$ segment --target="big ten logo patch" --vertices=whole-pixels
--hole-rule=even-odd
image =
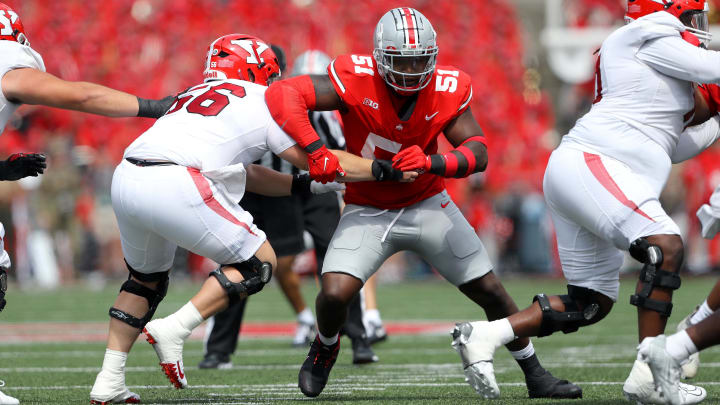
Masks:
[[[366,97],[363,102],[364,105],[369,106],[374,109],[378,110],[379,108],[379,107],[378,103]]]

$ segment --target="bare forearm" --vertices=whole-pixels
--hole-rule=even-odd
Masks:
[[[272,197],[289,196],[291,193],[292,180],[293,176],[288,174],[284,174],[268,168],[259,165],[251,164],[246,169],[247,173],[246,180],[246,190],[255,193]]]
[[[8,99],[26,104],[42,105],[85,112],[114,117],[133,117],[138,115],[138,99],[133,95],[90,82],[73,82],[60,79],[50,74],[35,69],[23,68],[9,71],[2,79],[2,91]]]
[[[345,176],[341,178],[338,178],[338,181],[346,182],[369,181],[374,181],[376,180],[372,172],[372,160],[366,159],[341,150],[332,150],[332,153],[338,157],[341,166],[345,172]]]

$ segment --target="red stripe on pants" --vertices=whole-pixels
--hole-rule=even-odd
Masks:
[[[215,199],[207,179],[202,175],[198,169],[188,167],[187,169],[195,184],[205,204],[216,213],[229,221],[246,229],[251,235],[256,235],[246,223],[240,221],[235,217],[220,204],[220,202]]]
[[[630,201],[611,177],[603,164],[599,155],[583,152],[585,161],[588,167],[596,179],[619,201],[624,205],[641,215],[654,222],[656,222],[640,209],[634,202]]]

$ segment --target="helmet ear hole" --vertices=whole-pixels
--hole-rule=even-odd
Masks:
[[[247,69],[248,82],[249,81],[254,83],[255,81],[255,76],[251,69]]]

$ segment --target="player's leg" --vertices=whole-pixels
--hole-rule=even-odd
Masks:
[[[5,295],[7,288],[7,274],[6,269],[10,267],[11,263],[8,253],[4,249],[4,244],[5,230],[3,224],[0,222],[0,311],[1,313],[6,304]],[[5,405],[5,404],[10,405],[19,404],[19,400],[15,398],[3,393],[0,390],[0,404]],[[0,380],[0,387],[3,387],[5,384],[3,380]]]
[[[381,242],[383,235],[397,212],[380,210],[373,208],[347,205],[331,242],[323,263],[321,289],[316,299],[316,310],[318,326],[318,334],[299,373],[299,387],[306,396],[314,397],[320,394],[324,388],[339,351],[339,332],[347,318],[349,305],[356,296],[367,278],[371,276],[385,259],[395,252],[395,247],[389,241]]]
[[[720,306],[720,280],[714,286],[710,293],[704,302],[697,306],[694,311],[689,314],[678,323],[677,328],[678,332],[686,329],[691,326],[699,323],[717,311]],[[700,364],[699,353],[693,353],[687,360],[683,362],[681,376],[684,378],[692,378],[696,376]]]
[[[505,344],[517,360],[524,372],[531,397],[579,397],[582,393],[579,387],[551,376],[540,364],[528,338],[516,340],[507,320],[501,319],[517,312],[518,308],[493,272],[487,252],[476,234],[447,194],[443,192],[409,208],[407,218],[416,224],[398,222],[399,226],[417,227],[420,237],[414,244],[413,250],[423,257],[462,292],[484,309],[489,320],[495,322],[491,324],[487,322],[473,324],[469,323],[459,324],[453,332],[453,345],[461,356],[468,380],[478,393],[488,398],[499,397],[499,389],[495,381],[491,362],[495,348]],[[473,340],[484,340],[489,344],[480,350],[473,350],[477,345],[467,346]]]
[[[648,362],[655,381],[665,399],[671,404],[682,404],[687,403],[686,385],[679,382],[681,374],[681,365],[687,362],[693,355],[706,348],[720,344],[720,312],[715,312],[698,323],[667,337],[663,335],[645,338],[638,348],[639,356]]]
[[[382,321],[376,297],[377,283],[377,274],[375,274],[365,284],[362,292],[364,300],[364,307],[363,320],[370,343],[372,344],[384,341],[387,339],[387,334]]]
[[[297,317],[297,322],[296,332],[292,342],[293,345],[306,347],[313,337],[315,330],[315,318],[300,292],[300,278],[291,270],[296,256],[303,251],[305,247],[303,235],[304,231],[303,208],[303,202],[300,196],[277,197],[268,197],[255,194],[244,195],[241,205],[250,212],[257,221],[258,226],[265,232],[277,255],[277,266],[274,270],[274,275],[277,282]]]
[[[168,276],[176,246],[148,229],[143,221],[138,221],[136,214],[143,211],[151,211],[152,204],[148,204],[148,190],[143,188],[135,166],[123,161],[117,168],[113,177],[111,192],[113,206],[120,230],[122,247],[128,269],[130,273],[127,281],[122,284],[119,294],[109,312],[110,318],[107,346],[101,370],[96,379],[90,394],[91,403],[139,403],[139,396],[129,391],[125,385],[125,365],[129,351],[143,328],[151,318],[166,294],[169,280]],[[153,179],[147,179],[151,184]]]
[[[331,239],[338,223],[340,216],[340,207],[338,196],[334,193],[321,194],[302,198],[303,216],[304,227],[312,237],[318,266],[317,271],[321,278],[324,259]],[[340,333],[346,335],[351,341],[353,353],[352,364],[362,364],[376,362],[380,359],[372,350],[364,326],[362,316],[362,304],[358,293],[357,299],[353,298],[348,306],[348,312],[346,320]]]
[[[197,366],[202,369],[224,369],[233,367],[230,357],[236,349],[241,325],[244,314],[249,298],[240,300],[235,303],[231,304],[224,310],[217,313],[207,320],[204,341],[204,358]]]

